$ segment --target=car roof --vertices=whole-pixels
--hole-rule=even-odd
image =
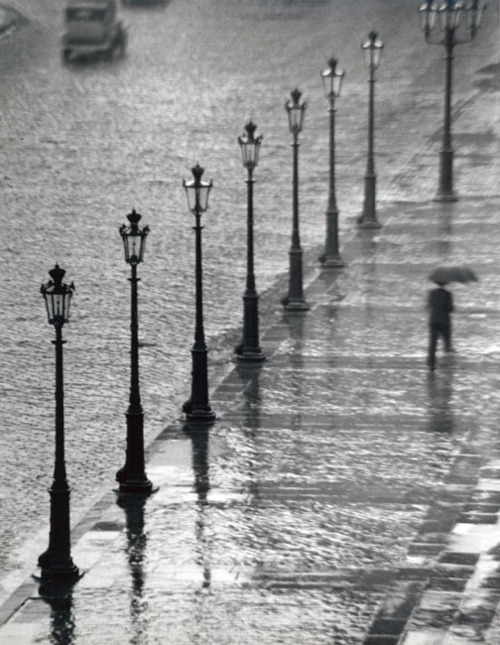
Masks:
[[[100,8],[104,9],[111,5],[111,6],[115,6],[115,0],[67,0],[67,8]]]

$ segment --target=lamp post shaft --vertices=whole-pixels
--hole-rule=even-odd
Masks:
[[[202,227],[200,223],[201,212],[195,210],[196,225],[193,227],[195,231],[195,286],[196,314],[195,337],[192,352],[192,380],[191,397],[184,407],[188,421],[213,422],[216,417],[209,404],[208,381],[208,362],[207,357],[208,351],[205,341],[203,317],[203,298],[202,287],[203,283],[202,272]]]
[[[374,163],[374,91],[375,81],[373,64],[370,68],[369,89],[369,101],[368,144],[367,167],[367,174],[373,174],[375,170]]]
[[[364,199],[363,212],[358,223],[361,228],[381,228],[376,216],[376,178],[374,156],[374,100],[375,72],[374,65],[370,64],[369,91],[368,130],[368,141],[367,162],[364,186]]]
[[[129,405],[126,415],[127,426],[126,447],[126,459],[124,467],[116,475],[120,485],[119,489],[121,493],[138,493],[149,494],[153,488],[151,481],[147,478],[145,470],[144,441],[144,415],[140,396],[139,363],[138,318],[138,289],[137,264],[131,263],[131,276],[129,280],[131,284],[131,315],[130,319],[131,339],[131,375],[129,401]]]
[[[298,153],[300,144],[298,142],[298,132],[294,130],[292,147],[293,153],[293,173],[292,182],[293,186],[292,207],[292,228],[291,245],[289,251],[289,288],[288,295],[283,299],[283,303],[286,310],[293,311],[307,311],[309,307],[304,298],[303,289],[303,270],[302,261],[303,251],[300,243],[299,222],[299,186],[298,163]]]
[[[195,342],[196,348],[201,349],[206,349],[204,333],[203,310],[202,274],[202,227],[200,223],[200,213],[196,213],[195,240],[196,268],[195,266],[196,282],[196,319]]]
[[[451,123],[452,81],[452,69],[454,42],[454,30],[448,27],[445,32],[445,38],[444,42],[445,50],[445,88],[444,109],[443,132],[442,148],[440,152],[440,171],[439,186],[435,201],[456,201],[457,198],[453,191],[453,158],[454,152],[452,146]]]
[[[237,349],[237,357],[238,361],[259,362],[266,360],[259,344],[258,295],[256,291],[254,265],[253,209],[253,169],[249,165],[248,169],[247,190],[247,264],[246,289],[243,298],[244,309],[243,322],[243,340],[241,345]]]
[[[56,335],[56,339],[54,342],[56,353],[56,391],[55,395],[56,401],[55,413],[56,433],[56,446],[55,461],[54,480],[58,485],[67,486],[66,480],[65,453],[64,402],[63,349],[62,329],[61,325],[55,325]]]
[[[329,115],[329,206],[337,210],[335,186],[335,111],[336,111],[334,98],[330,98]]]
[[[54,343],[56,352],[55,429],[55,463],[53,480],[50,490],[50,529],[48,549],[40,556],[38,562],[42,569],[41,576],[43,580],[57,582],[69,582],[77,580],[80,576],[79,571],[71,558],[70,529],[70,488],[67,481],[65,464],[64,419],[63,359],[62,324],[55,324],[56,336]]]
[[[343,267],[344,265],[339,253],[338,232],[338,218],[339,214],[336,201],[335,184],[335,103],[334,96],[330,96],[329,119],[329,187],[328,204],[326,214],[327,225],[325,249],[324,255],[320,256],[320,261],[324,266],[333,267]]]
[[[137,265],[131,264],[131,277],[129,278],[131,285],[131,314],[130,319],[131,341],[131,376],[129,402],[129,413],[143,413],[140,396],[139,371],[139,350],[138,327],[138,283],[140,279],[137,276]]]
[[[299,148],[298,137],[298,133],[294,131],[292,148],[293,150],[293,174],[292,181],[293,185],[292,214],[292,247],[300,247],[299,222],[299,203],[298,180],[298,152]]]
[[[254,262],[254,241],[253,228],[254,224],[253,217],[253,187],[254,183],[253,176],[253,171],[250,167],[248,170],[247,189],[247,265],[246,288],[246,292],[253,294],[256,290],[255,285]]]

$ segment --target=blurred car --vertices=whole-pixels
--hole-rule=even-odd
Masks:
[[[116,0],[68,0],[64,15],[65,29],[62,40],[62,48],[63,58],[66,62],[72,58],[84,57],[103,56],[108,59],[112,59],[117,54],[122,56],[126,45],[126,31],[121,21],[117,20]]]

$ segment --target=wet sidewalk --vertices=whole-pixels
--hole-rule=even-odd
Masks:
[[[262,329],[262,346],[269,360],[259,367],[232,366],[227,374],[214,375],[211,402],[219,418],[207,433],[173,422],[150,447],[146,472],[160,490],[146,500],[118,499],[111,491],[73,531],[73,559],[84,575],[74,588],[57,592],[30,579],[0,608],[1,644],[62,643],[70,644],[237,643],[321,643],[379,645],[471,645],[479,640],[494,645],[500,637],[500,444],[498,432],[498,373],[500,312],[494,259],[497,253],[493,233],[500,197],[463,198],[456,204],[386,202],[382,206],[384,227],[379,231],[354,232],[341,249],[346,268],[320,271],[309,252],[306,296],[312,310],[305,314],[285,314],[276,309]],[[467,263],[481,276],[478,285],[455,287],[454,355],[439,355],[435,374],[425,368],[427,273],[444,255],[448,264]],[[40,538],[40,552],[46,548],[46,536]]]

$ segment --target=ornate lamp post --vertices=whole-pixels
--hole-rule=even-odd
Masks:
[[[127,422],[126,461],[124,466],[116,474],[120,493],[133,493],[150,494],[153,490],[152,482],[147,478],[145,470],[144,447],[144,415],[141,403],[139,380],[138,317],[137,285],[140,280],[137,276],[137,265],[143,261],[146,239],[149,232],[149,226],[141,228],[139,222],[142,216],[134,210],[127,217],[129,225],[123,224],[119,230],[124,246],[125,260],[131,267],[131,331],[131,375],[129,405],[126,415]]]
[[[439,5],[433,0],[427,0],[419,8],[422,29],[427,43],[432,44],[444,45],[446,66],[445,85],[444,118],[442,148],[440,152],[440,170],[439,185],[435,200],[447,202],[454,201],[458,199],[453,189],[453,154],[451,130],[452,65],[453,57],[453,52],[455,45],[471,42],[474,38],[480,25],[481,16],[485,6],[483,0],[473,0],[465,5],[459,0],[446,0]]]
[[[248,189],[247,227],[247,265],[246,288],[243,298],[244,306],[243,337],[242,343],[236,349],[237,359],[242,362],[261,362],[265,360],[265,356],[262,351],[259,344],[258,297],[255,286],[253,239],[253,171],[258,163],[260,147],[262,140],[262,136],[255,137],[256,125],[249,121],[245,127],[246,133],[237,139],[241,148],[243,165],[247,169],[248,175],[247,183]]]
[[[74,284],[68,285],[62,282],[65,272],[57,264],[49,273],[51,280],[41,286],[41,292],[45,300],[49,324],[54,326],[56,334],[54,343],[56,351],[55,430],[55,464],[53,481],[50,490],[50,533],[48,549],[38,558],[42,580],[50,582],[72,582],[80,577],[79,571],[73,562],[70,551],[70,488],[67,480],[65,462],[64,416],[63,365],[63,350],[62,327],[69,319],[71,297],[75,289]]]
[[[358,221],[358,225],[362,228],[381,228],[376,216],[376,178],[374,160],[374,95],[375,71],[378,67],[383,46],[383,44],[378,38],[378,34],[373,31],[368,35],[368,39],[362,45],[362,50],[365,56],[365,63],[369,71],[369,115],[367,164],[365,178],[365,188],[363,212]]]
[[[335,100],[340,94],[341,85],[345,72],[337,67],[337,61],[332,57],[328,62],[328,68],[322,72],[322,78],[325,96],[329,102],[330,125],[329,134],[329,189],[328,204],[326,214],[326,234],[325,253],[318,259],[325,267],[343,267],[344,265],[339,253],[338,234],[338,217],[339,213],[336,202],[335,183]]]
[[[304,298],[303,291],[302,250],[300,243],[299,226],[298,168],[298,136],[302,129],[306,106],[305,102],[300,103],[301,92],[295,88],[291,93],[291,100],[284,105],[287,112],[290,132],[293,136],[293,199],[292,204],[293,212],[291,245],[289,252],[289,288],[288,295],[281,301],[287,311],[307,311],[309,307]]]
[[[194,227],[196,238],[196,320],[194,344],[192,350],[192,381],[191,398],[185,403],[183,407],[187,420],[201,422],[210,423],[214,421],[216,417],[209,404],[207,366],[207,347],[205,342],[203,320],[202,275],[202,247],[201,232],[203,227],[200,225],[201,213],[207,211],[209,194],[212,187],[212,182],[207,182],[202,180],[204,169],[197,164],[192,170],[194,179],[188,182],[183,181],[183,185],[186,191],[189,209],[195,216],[196,225]]]

